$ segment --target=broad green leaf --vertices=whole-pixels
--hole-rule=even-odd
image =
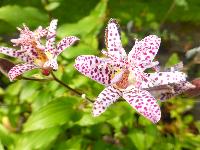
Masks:
[[[145,129],[145,145],[146,149],[150,149],[153,145],[153,144],[156,140],[156,137],[160,136],[157,131],[156,126],[153,124],[146,126]]]
[[[128,135],[134,144],[137,148],[139,150],[144,150],[145,148],[145,137],[144,133],[137,129],[138,130],[134,129],[136,130],[132,130],[132,132]]]
[[[0,126],[0,142],[4,145],[8,145],[6,146],[11,145],[12,145],[14,141],[14,136],[11,134],[13,133],[11,133],[7,130],[6,129],[1,123]]]
[[[72,116],[76,110],[74,108],[74,104],[78,103],[77,102],[77,99],[70,97],[63,97],[53,101],[41,108],[35,112],[33,112],[27,121],[24,126],[24,132],[40,129],[50,128],[51,127],[55,126],[62,125],[70,121],[74,116]]]
[[[25,23],[30,26],[38,26],[42,24],[46,24],[48,21],[48,16],[36,8],[32,7],[22,7],[15,5],[11,6],[7,5],[8,6],[1,7],[0,10],[0,20],[2,20],[8,22],[10,24],[15,27],[21,25],[23,23]]]
[[[34,97],[34,102],[33,100],[32,107],[33,111],[35,111],[39,109],[49,103],[52,99],[52,92],[51,94],[48,90],[42,91],[44,90],[40,91],[39,91],[37,95]]]
[[[20,91],[22,87],[22,82],[21,81],[17,81],[15,82],[10,84],[6,90],[6,94],[14,96],[18,95],[18,94]]]
[[[78,35],[82,37],[84,37],[89,34],[97,35],[98,34],[100,30],[103,25],[105,14],[106,9],[107,5],[107,0],[101,0],[97,6],[95,8],[90,14],[89,16],[85,17],[77,22],[78,23],[69,24],[65,24],[58,28],[58,30],[57,34],[59,37],[63,37],[67,35]]]
[[[89,42],[87,43],[81,43],[77,46],[75,47],[71,47],[67,49],[67,50],[62,53],[62,56],[68,59],[73,59],[78,56],[81,55],[94,55],[98,54],[98,52],[95,45],[95,47],[91,47],[93,46],[89,44]],[[96,38],[94,38],[92,42],[91,40],[92,43],[93,41],[96,42]]]
[[[97,140],[97,142],[96,140],[93,147],[95,147],[92,149],[97,150],[122,150],[120,147],[120,146],[113,144],[109,144],[109,142],[106,142],[101,140]]]
[[[89,126],[97,124],[101,122],[107,121],[106,120],[104,116],[97,117],[93,117],[91,113],[85,113],[81,119],[75,124],[77,124],[81,126]]]
[[[77,124],[81,126],[89,126],[94,125],[99,123],[104,122],[106,121],[112,125],[113,125],[113,127],[117,128],[121,126],[122,126],[123,123],[119,122],[120,121],[120,119],[121,115],[129,112],[127,108],[128,104],[126,102],[125,104],[121,102],[119,103],[115,103],[108,108],[103,114],[97,117],[93,117],[92,113],[91,115],[92,109],[91,107],[86,113],[85,111],[85,113],[81,119],[75,124]],[[118,121],[119,123],[117,124]]]
[[[56,126],[55,127],[43,129],[44,130],[37,130],[29,132],[28,132],[21,134],[17,140],[15,148],[15,150],[24,150],[41,149],[45,149],[49,147],[50,147],[50,145],[56,138],[61,131],[60,127]]]
[[[81,143],[83,139],[83,137],[81,136],[73,136],[73,137],[69,139],[66,141],[64,141],[58,145],[56,145],[54,146],[55,150],[81,150],[82,148],[81,147]]]
[[[35,95],[35,90],[36,92],[39,87],[40,89],[40,84],[42,84],[38,82],[24,81],[24,85],[20,93],[20,100],[23,101],[32,101],[32,97],[34,93]]]

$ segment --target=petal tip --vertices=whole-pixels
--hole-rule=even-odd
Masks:
[[[93,117],[97,117],[102,113],[99,113],[96,109],[95,111],[93,107],[92,115]]]

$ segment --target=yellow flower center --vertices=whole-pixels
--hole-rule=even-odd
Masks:
[[[37,44],[33,39],[32,44],[33,48],[34,46],[35,51],[37,54],[37,58],[35,60],[35,64],[40,65],[38,66],[43,66],[43,65],[48,59],[47,55],[44,53],[44,51],[37,47]]]

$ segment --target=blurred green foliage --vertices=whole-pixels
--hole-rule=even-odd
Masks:
[[[162,118],[160,122],[155,125],[151,123],[143,117],[138,115],[127,103],[122,101],[114,104],[100,117],[93,118],[91,114],[92,105],[85,100],[66,89],[54,81],[46,82],[39,82],[19,80],[10,84],[8,79],[1,74],[0,87],[0,150],[85,150],[145,150],[149,149],[154,150],[165,150],[200,149],[200,121],[197,120],[192,113],[193,107],[195,106],[194,99],[182,96],[172,99],[165,103],[161,104],[162,112]],[[100,92],[104,87],[77,72],[73,66],[75,57],[82,54],[101,55],[100,50],[105,48],[104,41],[104,29],[109,18],[113,17],[119,20],[123,32],[122,36],[124,45],[129,51],[134,44],[134,38],[141,38],[149,34],[157,34],[164,39],[157,58],[164,65],[170,66],[176,63],[184,57],[184,52],[189,48],[195,45],[195,39],[189,37],[194,34],[186,36],[188,30],[199,25],[200,17],[200,0],[162,0],[158,1],[148,0],[129,1],[127,0],[96,0],[20,0],[15,1],[7,0],[0,0],[0,33],[1,37],[0,41],[1,45],[11,46],[10,39],[17,36],[17,32],[16,27],[25,23],[33,29],[40,25],[47,26],[52,18],[58,18],[59,20],[57,36],[59,40],[64,37],[70,35],[78,36],[81,40],[78,44],[64,51],[62,55],[58,58],[60,66],[56,74],[62,81],[74,88],[84,92],[89,97],[95,99]],[[26,75],[43,76],[37,71],[31,71]],[[187,30],[177,31],[181,25],[188,25]]]

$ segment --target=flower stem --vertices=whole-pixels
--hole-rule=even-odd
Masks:
[[[22,77],[20,78],[24,80],[37,81],[44,82],[48,81],[52,81],[54,79],[52,78],[45,79],[31,78],[26,77]]]
[[[171,13],[174,9],[176,5],[176,1],[174,0],[173,0],[168,10],[163,18],[160,23],[160,28],[162,28],[166,20]]]
[[[83,94],[82,93],[72,88],[68,85],[63,82],[56,77],[53,72],[51,74],[54,80],[65,87],[66,88],[68,89],[77,95],[81,96],[82,98]],[[92,103],[95,102],[89,98],[85,96],[84,98],[88,101]]]

